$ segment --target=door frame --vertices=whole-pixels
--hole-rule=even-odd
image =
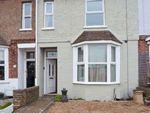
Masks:
[[[47,77],[47,74],[46,76],[47,72],[47,65],[46,61],[49,60],[56,60],[56,84],[55,82],[56,88],[56,93],[57,91],[57,84],[58,84],[57,80],[58,76],[57,77],[58,73],[58,68],[57,70],[58,62],[58,58],[57,60],[58,54],[57,57],[53,57],[49,58],[46,57],[46,52],[51,51],[53,51],[52,49],[45,49],[44,52],[44,68],[43,66],[44,74],[44,94],[47,94],[47,87],[46,89],[47,85],[47,79],[46,81]],[[54,50],[55,53],[57,50],[58,49]]]
[[[27,71],[26,73],[27,64],[27,61],[35,61],[35,57],[34,59],[26,59],[26,56],[27,52],[35,52],[35,50],[33,49],[26,49],[24,52],[24,73],[25,71],[24,76],[24,88],[27,88],[27,84],[26,75]],[[36,73],[36,72],[35,71],[35,73]],[[35,79],[36,79],[36,78],[35,77]],[[35,83],[35,85],[36,85],[36,84]]]

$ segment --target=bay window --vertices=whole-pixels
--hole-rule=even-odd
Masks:
[[[120,81],[120,46],[111,44],[87,44],[77,47],[73,47],[73,54],[74,60],[73,59],[74,70],[73,68],[74,80],[73,78],[74,83],[93,84],[104,84],[119,83]]]
[[[103,26],[104,24],[104,0],[86,0],[86,26]]]
[[[0,47],[0,81],[3,80],[1,81],[6,80],[7,77],[6,77],[8,69],[8,49],[1,49]]]

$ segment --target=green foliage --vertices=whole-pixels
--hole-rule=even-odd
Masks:
[[[5,106],[0,106],[0,109],[4,109],[11,105],[13,103],[10,102],[4,105]]]
[[[150,95],[149,98],[148,96],[146,100],[149,100],[150,102]]]
[[[83,100],[85,99],[79,98],[76,100]]]
[[[54,99],[54,101],[59,101],[57,102],[61,101],[62,95],[56,95]]]
[[[5,94],[1,92],[0,92],[0,94]]]

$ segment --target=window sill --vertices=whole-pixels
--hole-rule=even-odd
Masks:
[[[0,84],[9,84],[9,81],[5,81],[4,79],[4,81],[0,80]]]
[[[19,29],[19,31],[32,31],[32,29]]]
[[[120,83],[121,82],[116,82],[108,83],[100,82],[102,83],[98,82],[72,82],[75,84],[80,84],[91,85],[89,84],[94,85],[119,85]]]
[[[51,30],[55,30],[55,28],[53,27],[49,28],[42,28],[42,31]]]
[[[85,26],[82,28],[87,29],[96,28],[94,29],[98,28],[107,28],[107,26]]]

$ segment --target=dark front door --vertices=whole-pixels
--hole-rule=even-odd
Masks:
[[[27,61],[27,88],[30,87],[36,86],[35,85],[35,61]]]

